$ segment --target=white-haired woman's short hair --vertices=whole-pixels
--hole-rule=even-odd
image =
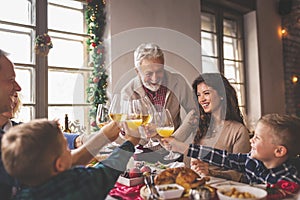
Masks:
[[[139,45],[134,52],[134,63],[136,68],[140,67],[140,65],[143,59],[161,59],[164,64],[164,55],[160,47],[157,45],[153,43],[144,43],[140,45]]]

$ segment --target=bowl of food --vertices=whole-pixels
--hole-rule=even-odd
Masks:
[[[253,200],[257,200],[266,199],[267,193],[266,191],[260,188],[244,185],[224,185],[217,188],[217,194],[220,200],[238,200],[242,199]]]
[[[179,185],[174,183],[175,184],[171,184],[157,185],[155,186],[157,191],[162,199],[169,199],[180,198],[182,196],[184,189],[183,187]]]

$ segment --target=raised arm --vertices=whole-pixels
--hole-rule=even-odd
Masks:
[[[102,147],[111,142],[115,140],[119,135],[120,130],[117,123],[112,121],[101,129],[100,131],[89,138],[88,141],[83,144],[83,145],[76,149],[72,150],[72,157],[73,161],[72,164],[75,165],[84,165],[88,163],[99,151]]]

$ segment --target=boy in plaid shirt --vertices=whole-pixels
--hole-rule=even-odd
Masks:
[[[300,153],[300,144],[299,146],[300,136],[299,132],[300,128],[300,119],[296,117],[288,115],[268,114],[260,119],[256,127],[254,137],[250,139],[252,150],[246,154],[230,154],[223,150],[216,149],[200,145],[192,144],[185,144],[175,140],[174,138],[163,138],[164,145],[172,145],[172,150],[187,153],[187,156],[199,159],[210,164],[229,169],[234,169],[240,172],[244,173],[244,182],[251,183],[265,183],[274,184],[280,180],[284,180],[294,182],[300,185],[300,176],[299,168],[300,158],[298,157]]]

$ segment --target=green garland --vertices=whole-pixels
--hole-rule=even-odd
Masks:
[[[91,104],[91,108],[89,112],[90,123],[91,127],[91,131],[95,131],[99,130],[99,129],[96,123],[96,116],[98,104],[106,104],[108,99],[106,94],[107,82],[108,74],[107,76],[104,61],[104,47],[102,43],[103,39],[104,29],[106,24],[105,1],[103,0],[87,0],[87,6],[85,11],[85,15],[88,31],[89,37],[86,42],[90,53],[91,61],[89,64],[90,67],[94,67],[92,73],[88,80],[89,85],[87,89],[87,102]]]

